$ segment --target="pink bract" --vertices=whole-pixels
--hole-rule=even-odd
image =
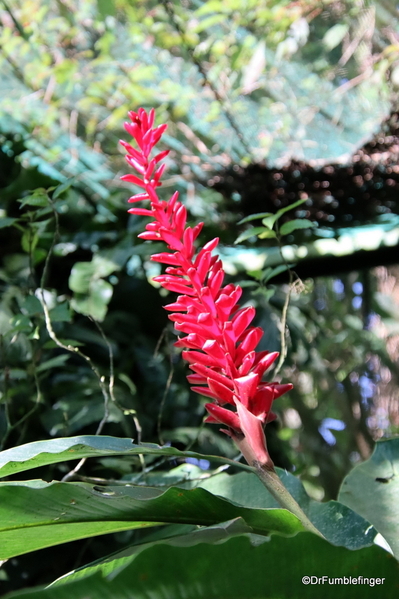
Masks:
[[[245,437],[252,447],[252,453],[261,463],[269,460],[262,426],[276,417],[271,411],[272,401],[291,389],[293,385],[262,382],[262,377],[278,356],[278,352],[254,351],[263,335],[262,329],[250,326],[256,314],[253,307],[240,308],[238,303],[243,290],[237,285],[223,283],[225,274],[219,256],[211,254],[218,244],[218,238],[209,241],[199,252],[194,244],[203,227],[203,222],[193,227],[187,226],[187,209],[178,199],[177,192],[167,201],[159,199],[156,189],[162,184],[160,180],[165,167],[159,163],[170,151],[162,151],[151,158],[150,154],[166,129],[166,124],[153,128],[155,113],[153,109],[147,113],[142,107],[136,112],[129,112],[131,123],[125,123],[125,129],[135,140],[138,149],[121,140],[127,152],[126,161],[137,173],[123,176],[122,180],[133,183],[143,190],[127,200],[132,203],[149,200],[151,209],[133,207],[128,211],[133,214],[151,217],[152,221],[146,225],[146,231],[138,236],[145,240],[165,241],[168,251],[152,255],[151,260],[168,265],[164,274],[154,278],[166,289],[179,294],[177,300],[166,306],[177,331],[183,333],[175,345],[184,349],[182,354],[193,373],[187,377],[194,391],[213,400],[205,405],[208,412],[207,422],[223,424],[228,427],[224,431],[235,439]]]

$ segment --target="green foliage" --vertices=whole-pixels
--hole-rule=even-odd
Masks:
[[[198,543],[194,532],[190,538],[177,538],[176,545],[163,543],[140,547],[137,552],[126,552],[122,558],[111,559],[100,574],[98,566],[89,568],[84,578],[69,581],[67,578],[48,588],[7,595],[5,599],[13,599],[17,597],[66,599],[72,595],[78,599],[89,596],[94,598],[125,599],[133,593],[136,598],[159,597],[173,598],[184,589],[183,596],[201,599],[227,597],[242,599],[249,597],[260,599],[276,596],[289,599],[297,591],[305,571],[317,577],[327,576],[333,579],[352,576],[357,577],[360,570],[365,572],[364,577],[378,579],[377,588],[388,599],[396,597],[395,582],[397,575],[397,564],[378,548],[368,548],[356,553],[340,548],[333,549],[324,541],[305,532],[290,540],[276,537],[259,545],[256,536],[242,535],[226,540],[227,527],[221,527],[219,537],[222,543]],[[375,597],[376,588],[363,584],[351,587],[351,597]],[[320,595],[320,588],[314,584],[301,589],[302,596],[317,599]],[[326,585],[323,591],[324,597],[334,599],[337,595],[336,585]],[[283,564],[292,564],[289,574]],[[211,537],[215,541],[218,535],[216,530]],[[265,576],[265,563],[269,574]]]
[[[188,596],[192,596],[190,588],[195,579],[197,596],[220,596],[221,592],[240,597],[251,591],[260,597],[270,597],[270,587],[253,586],[253,576],[242,576],[242,564],[247,575],[259,571],[258,560],[268,560],[269,564],[287,563],[282,579],[276,574],[268,584],[283,597],[303,576],[358,577],[362,568],[368,578],[385,578],[384,596],[392,596],[398,574],[398,565],[388,553],[371,545],[376,531],[355,512],[336,502],[322,504],[311,501],[295,476],[282,473],[285,483],[327,539],[301,532],[300,522],[288,511],[274,508],[274,502],[254,474],[244,473],[232,475],[209,472],[205,478],[199,468],[183,466],[154,480],[151,486],[121,482],[117,485],[67,482],[17,481],[0,483],[1,507],[1,558],[5,558],[60,543],[99,534],[171,523],[185,525],[181,528],[167,526],[157,532],[144,543],[134,544],[123,550],[69,574],[45,589],[28,592],[23,596],[52,596],[54,585],[61,597],[64,589],[81,597],[90,583],[90,597],[104,596],[112,578],[113,592],[122,593],[125,584],[131,583],[130,593],[141,580],[145,583],[142,592],[148,593],[154,579],[154,593],[159,593],[164,587],[169,589],[173,565],[188,559],[186,566],[181,570]],[[55,461],[72,449],[79,456],[108,455],[120,451],[127,456],[126,440],[100,437],[84,442],[77,438],[50,442],[37,443],[3,452],[2,463],[11,465],[36,456],[40,461],[30,465]],[[362,494],[362,510],[375,516],[375,475],[386,472],[388,459],[392,467],[398,456],[398,442],[391,440],[380,444],[373,459],[361,469],[373,468],[372,477],[368,474],[359,481],[355,469],[343,483],[342,495],[357,505],[353,492]],[[391,488],[384,484],[380,484],[378,501],[391,505],[393,511],[376,522],[377,530],[385,531],[387,521],[397,522],[397,512]],[[206,576],[198,576],[198,566],[202,569],[209,563],[213,564]],[[169,450],[157,447],[157,454],[171,455]],[[181,477],[179,485],[169,485],[174,476]],[[360,587],[366,597],[371,585]],[[193,562],[196,566],[193,580],[191,574]],[[240,576],[236,581],[234,573],[238,567]],[[19,597],[18,591],[6,597]],[[214,555],[216,561],[209,561],[209,554]],[[162,557],[163,567],[156,566]],[[296,536],[287,539],[280,534]],[[291,553],[297,558],[286,559]],[[236,559],[241,563],[233,568]],[[148,569],[148,577],[141,577]]]
[[[92,262],[78,262],[74,264],[69,279],[69,287],[75,294],[71,303],[72,307],[78,312],[93,317],[95,320],[102,321],[107,313],[107,307],[112,297],[113,289],[111,284],[103,279],[114,272],[117,267],[114,263],[97,255],[93,258]]]
[[[229,519],[242,518],[256,534],[267,534],[274,532],[290,535],[303,530],[302,526],[294,515],[283,509],[257,510],[237,507],[201,489],[186,490],[173,488],[162,490],[138,486],[95,486],[82,483],[45,483],[41,481],[26,481],[0,484],[0,493],[2,504],[2,520],[5,524],[0,532],[1,547],[0,558],[5,559],[43,548],[78,539],[104,534],[165,523],[193,524],[207,526]],[[22,510],[25,505],[30,505],[29,512]]]
[[[399,559],[399,545],[398,522],[399,510],[397,501],[398,489],[398,483],[396,476],[398,458],[397,454],[399,445],[399,438],[388,441],[382,441],[377,444],[371,458],[363,463],[356,466],[348,475],[344,481],[339,495],[340,501],[353,508],[356,506],[356,510],[370,521],[379,530],[390,546],[395,556]],[[383,504],[384,508],[380,509]]]
[[[375,537],[376,533],[369,523],[357,514],[354,507],[350,510],[341,503],[334,501],[322,503],[311,499],[307,494],[302,483],[291,474],[278,469],[279,476],[285,486],[300,505],[308,517],[323,535],[331,544],[345,547],[349,549],[359,549],[371,545]],[[240,505],[255,508],[269,509],[278,507],[278,503],[269,493],[265,493],[263,486],[255,475],[246,472],[233,475],[222,473],[206,478],[199,482],[193,481],[183,483],[185,487],[198,486],[224,497]]]
[[[77,185],[106,201],[110,194],[108,180],[113,178],[114,159],[108,155],[116,143],[121,121],[132,103],[159,106],[161,119],[177,123],[172,132],[178,139],[174,159],[180,167],[184,161],[192,173],[204,172],[195,159],[199,153],[202,162],[212,160],[213,166],[239,158],[245,160],[266,158],[272,162],[287,160],[291,155],[301,159],[333,160],[351,152],[375,131],[389,109],[390,88],[385,76],[396,59],[397,51],[381,31],[392,21],[378,6],[379,30],[374,28],[373,8],[362,9],[347,2],[338,8],[331,4],[321,16],[315,1],[292,6],[283,0],[270,7],[240,1],[232,4],[205,2],[185,6],[175,2],[153,4],[145,0],[133,4],[122,0],[115,9],[111,2],[89,2],[72,12],[56,1],[43,9],[36,0],[28,4],[12,10],[12,19],[2,33],[4,80],[0,107],[1,129],[10,136],[21,135],[25,146],[21,154],[25,163],[60,181],[75,175]],[[180,123],[191,128],[193,135],[187,141]],[[348,47],[343,64],[338,65],[339,53]],[[357,84],[345,85],[345,78],[357,80]],[[211,159],[208,148],[216,145]],[[387,50],[381,59],[381,45]],[[374,31],[373,44],[367,41]],[[375,58],[374,69],[367,68]],[[52,59],[56,47],[57,59]],[[28,135],[35,128],[35,136]]]
[[[53,439],[46,441],[38,441],[6,450],[0,453],[0,478],[35,468],[66,461],[92,457],[119,455],[145,455],[166,456],[170,458],[183,458],[206,459],[247,470],[252,469],[244,464],[237,463],[222,457],[205,455],[190,451],[180,451],[172,447],[164,447],[154,444],[142,443],[138,445],[133,444],[131,439],[121,439],[103,436],[87,436]]]
[[[244,218],[237,224],[242,224],[262,218],[263,227],[252,227],[244,232],[236,239],[235,243],[237,244],[250,238],[256,236],[260,239],[272,239],[277,241],[281,246],[281,238],[299,229],[310,229],[317,226],[318,224],[303,218],[290,220],[279,226],[279,220],[284,214],[301,205],[307,200],[301,199],[288,206],[281,209],[273,213],[257,213]],[[284,271],[276,271],[273,276],[277,274]],[[272,277],[269,275],[267,281]]]
[[[0,440],[4,494],[1,551],[18,556],[2,565],[0,577],[9,596],[124,597],[131,596],[272,597],[320,596],[320,586],[300,586],[303,574],[385,576],[384,597],[393,596],[398,566],[388,553],[370,545],[377,529],[396,552],[394,488],[389,472],[372,461],[356,467],[346,480],[338,502],[317,503],[314,498],[335,498],[345,475],[361,458],[367,458],[374,439],[398,433],[397,417],[378,401],[388,377],[395,391],[399,373],[387,339],[367,324],[371,311],[392,334],[397,331],[397,306],[374,275],[352,274],[338,279],[324,278],[279,287],[274,284],[303,255],[346,255],[375,241],[375,228],[358,239],[358,232],[311,231],[300,199],[285,210],[248,216],[242,224],[258,219],[262,224],[242,232],[237,243],[251,239],[252,247],[230,247],[237,235],[235,216],[223,209],[222,197],[208,185],[210,175],[261,160],[280,166],[294,157],[321,165],[330,160],[342,161],[378,129],[394,98],[398,51],[391,34],[399,24],[387,3],[324,2],[322,13],[318,2],[205,1],[192,3],[94,0],[78,3],[29,1],[1,5],[0,184],[1,189],[0,346]],[[178,188],[188,208],[190,221],[205,220],[207,240],[217,234],[227,274],[244,287],[243,302],[255,303],[265,334],[259,349],[279,350],[287,327],[287,356],[280,377],[295,382],[295,392],[275,403],[281,425],[267,428],[268,445],[276,463],[300,475],[304,485],[282,470],[280,476],[329,542],[301,533],[289,538],[268,532],[300,530],[297,520],[278,508],[246,466],[237,462],[231,441],[210,426],[202,427],[203,401],[189,391],[162,305],[172,300],[150,283],[158,267],[147,258],[158,249],[136,240],[143,219],[126,215],[126,191],[117,178],[127,170],[117,145],[127,111],[141,106],[157,108],[158,122],[168,122],[168,173],[162,198]],[[17,591],[25,586],[49,582],[69,570],[83,568],[45,590]],[[365,585],[351,587],[351,595],[366,597],[376,592]],[[41,482],[21,482],[22,472],[32,468]],[[395,232],[395,223],[385,223],[382,235],[387,244]],[[364,394],[364,377],[375,391],[375,405]],[[390,520],[377,509],[376,498],[390,507]],[[337,596],[336,585],[325,585],[322,593]],[[345,424],[342,430],[328,429],[329,420]],[[356,296],[352,286],[363,281],[364,291]],[[357,506],[345,494],[346,485],[357,499]],[[207,470],[185,462],[196,459]],[[357,297],[364,301],[357,309],[352,302]],[[18,554],[41,547],[39,553]],[[73,546],[56,545],[74,539]]]
[[[280,235],[283,236],[288,235],[297,230],[302,229],[307,229],[311,228],[315,226],[315,224],[307,219],[295,219],[285,223],[281,226],[280,231]]]

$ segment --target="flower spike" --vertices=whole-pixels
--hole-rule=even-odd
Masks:
[[[218,244],[217,238],[207,242],[198,252],[194,243],[205,223],[199,223],[194,227],[187,226],[187,209],[178,199],[177,191],[168,202],[159,200],[156,189],[160,186],[165,164],[157,165],[169,154],[167,149],[150,158],[151,153],[167,128],[166,124],[153,128],[155,113],[153,109],[148,113],[141,107],[137,112],[129,112],[130,123],[125,123],[125,129],[135,140],[137,149],[125,141],[120,141],[127,152],[126,161],[136,172],[120,178],[139,187],[140,191],[127,201],[131,202],[150,201],[150,208],[133,208],[128,211],[136,215],[150,216],[154,219],[138,237],[147,240],[164,240],[168,251],[152,255],[151,260],[168,265],[165,274],[154,278],[166,289],[179,294],[177,300],[165,307],[170,312],[169,317],[175,324],[175,328],[185,334],[175,345],[184,349],[182,355],[194,373],[187,376],[194,391],[215,401],[204,405],[209,415],[206,422],[221,424],[243,452],[248,462],[273,467],[267,448],[263,425],[276,418],[271,409],[273,400],[291,389],[293,385],[262,382],[262,376],[279,355],[275,352],[255,352],[263,332],[259,327],[250,327],[256,313],[254,307],[240,308],[238,302],[242,292],[241,287],[231,284],[224,285],[224,272],[221,261],[211,254]]]

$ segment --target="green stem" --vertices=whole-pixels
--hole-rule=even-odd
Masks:
[[[273,462],[268,452],[265,437],[257,446],[254,442],[254,437],[249,437],[249,441],[245,435],[236,433],[231,430],[231,437],[249,465],[253,467],[255,472],[268,491],[281,506],[295,515],[300,521],[305,529],[323,538],[322,534],[312,523],[299,505],[283,484],[275,471]]]
[[[259,478],[270,493],[282,507],[294,514],[301,522],[307,530],[324,538],[320,531],[315,527],[303,511],[302,509],[281,481],[275,470],[267,465],[263,465],[258,462],[254,462],[253,465]]]

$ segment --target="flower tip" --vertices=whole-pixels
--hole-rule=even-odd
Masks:
[[[221,407],[215,404],[209,403],[204,405],[209,415],[208,418],[209,418],[208,422],[213,423],[217,423],[225,425],[232,429],[239,434],[242,432],[238,415],[230,410]]]
[[[133,111],[128,111],[128,115],[132,122],[136,122],[136,120],[139,116],[139,114]]]
[[[282,390],[282,394],[291,391],[294,387],[295,386],[291,383],[287,383],[283,384],[279,384],[280,391],[281,390]]]
[[[274,399],[278,399],[280,397],[284,394],[292,390],[294,386],[292,383],[275,383],[271,385],[274,391]]]

